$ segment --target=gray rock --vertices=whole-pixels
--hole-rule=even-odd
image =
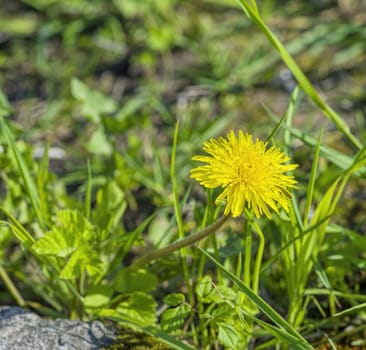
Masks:
[[[0,350],[96,350],[109,345],[116,339],[116,334],[112,330],[108,330],[101,322],[95,321],[87,323],[75,320],[60,319],[52,320],[47,320],[42,318],[36,314],[29,312],[19,307],[6,307],[0,307]]]

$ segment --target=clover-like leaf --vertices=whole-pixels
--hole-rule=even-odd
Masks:
[[[152,325],[155,321],[155,315],[157,304],[153,297],[145,293],[141,292],[136,292],[131,294],[129,298],[125,301],[121,303],[117,306],[117,311],[124,315],[129,316],[133,321],[141,326],[147,326]]]

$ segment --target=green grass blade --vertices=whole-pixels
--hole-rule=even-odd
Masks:
[[[350,167],[354,162],[354,158],[346,155],[342,153],[321,144],[320,149],[320,154],[326,159],[333,164],[337,166],[341,169],[344,170]],[[301,131],[291,126],[290,130],[291,134],[301,140],[306,144],[313,148],[317,146],[317,140]],[[359,169],[353,173],[359,175],[366,173],[366,166],[359,166]],[[285,125],[282,127],[287,128],[287,126]]]
[[[178,234],[179,239],[183,239],[185,235],[184,230],[184,226],[179,198],[177,182],[176,171],[176,156],[178,140],[179,128],[179,121],[177,121],[174,132],[174,136],[173,141],[171,158],[170,171],[170,175],[172,186],[174,205],[174,211],[177,224]],[[186,285],[188,289],[188,295],[189,299],[193,304],[193,292],[192,287],[190,281],[188,264],[186,259],[187,253],[187,248],[181,248],[180,253],[182,264],[183,274]]]
[[[358,313],[363,310],[366,309],[366,303],[362,303],[357,305],[342,311],[333,315],[333,317],[343,317],[350,314],[354,313]]]
[[[85,217],[89,220],[90,220],[91,204],[92,183],[92,173],[91,166],[89,158],[87,162],[88,177],[85,195],[84,206],[84,211]]]
[[[24,160],[17,148],[13,137],[3,117],[0,121],[2,131],[9,146],[16,163],[19,172],[32,207],[37,218],[39,224],[41,228],[44,228],[43,219],[40,206],[38,193],[37,192],[37,188],[32,178]]]
[[[256,319],[256,321],[261,327],[265,329],[276,338],[280,340],[287,345],[290,345],[292,349],[301,350],[306,350],[313,349],[313,348],[310,344],[299,341],[299,339],[288,333],[283,329],[275,327],[272,325],[268,324],[268,323],[258,319]]]
[[[323,101],[310,82],[292,57],[288,52],[284,46],[263,21],[256,10],[251,5],[247,0],[237,0],[237,1],[246,14],[252,21],[262,32],[276,50],[296,79],[303,90],[309,97],[323,112],[326,117],[332,121],[337,128],[357,149],[361,149],[361,143],[351,132],[346,122],[328,105]]]
[[[40,211],[43,219],[45,223],[49,222],[51,211],[49,207],[49,202],[47,199],[48,194],[48,190],[47,185],[50,177],[49,170],[49,145],[47,145],[42,156],[41,160],[39,161],[39,165],[36,177],[37,191],[39,198]]]
[[[303,238],[307,235],[314,232],[314,230],[321,226],[322,224],[330,219],[331,215],[331,214],[316,222],[314,225],[310,226],[305,230],[300,232],[300,235],[299,235],[292,239],[287,242],[274,254],[262,264],[261,272],[262,270],[262,272],[266,270],[270,265],[276,261],[283,252],[301,238]]]
[[[12,216],[7,210],[2,207],[0,207],[0,211],[5,215],[10,222],[0,222],[5,224],[9,226],[12,232],[17,239],[27,248],[31,250],[32,245],[35,241],[34,239],[28,232],[15,217]]]
[[[308,225],[312,203],[316,177],[317,173],[317,166],[319,158],[321,142],[323,134],[323,129],[322,129],[318,139],[317,147],[316,145],[310,176],[309,183],[307,187],[306,203],[305,204],[304,217],[303,221],[304,227],[307,227]]]

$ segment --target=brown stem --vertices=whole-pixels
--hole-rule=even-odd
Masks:
[[[133,269],[137,269],[142,267],[146,265],[150,262],[154,260],[165,256],[175,251],[188,246],[206,237],[214,232],[224,224],[229,217],[225,215],[220,217],[217,221],[206,228],[200,232],[186,237],[171,244],[171,245],[149,253],[136,260],[130,267]]]

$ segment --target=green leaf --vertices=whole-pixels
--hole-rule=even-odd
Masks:
[[[213,287],[213,283],[210,276],[204,276],[201,281],[199,281],[196,287],[195,292],[202,302],[209,303],[213,301],[212,294],[214,289]]]
[[[66,238],[68,243],[70,243],[79,240],[91,241],[94,237],[94,230],[93,226],[85,217],[82,212],[74,209],[65,209],[57,212],[57,228],[63,232]]]
[[[202,302],[207,303],[218,302],[222,302],[226,300],[234,300],[236,297],[236,292],[227,286],[221,285],[214,286],[214,285],[210,276],[204,276],[201,281],[199,281],[196,287],[196,293]]]
[[[113,148],[105,133],[103,128],[102,127],[98,127],[93,133],[91,137],[87,143],[86,147],[88,151],[94,154],[101,155],[111,155]]]
[[[57,221],[54,227],[41,238],[34,243],[32,247],[38,254],[45,255],[49,255],[61,257],[66,257],[82,246],[92,239],[94,235],[93,231],[93,227],[88,220],[84,217],[82,213],[77,210],[65,209],[67,210],[61,210],[57,212]]]
[[[73,241],[72,244],[67,240],[63,232],[55,230],[56,231],[50,231],[46,233],[44,237],[41,238],[34,243],[32,247],[35,252],[41,255],[46,255],[62,257],[66,257],[70,255],[75,250],[77,245],[77,241]]]
[[[121,293],[129,293],[138,291],[145,292],[149,292],[156,288],[158,281],[157,277],[151,273],[141,269],[136,271],[128,268],[124,268],[118,273],[114,279],[114,286],[115,290]]]
[[[85,307],[90,308],[98,308],[107,306],[109,303],[113,294],[113,289],[108,286],[103,286],[99,285],[90,289],[87,294],[83,299],[83,303]]]
[[[235,308],[234,306],[223,302],[216,305],[216,306],[211,313],[210,317],[216,322],[221,322],[232,318],[235,313]]]
[[[164,302],[166,305],[174,307],[184,302],[185,301],[185,297],[184,294],[178,293],[173,293],[171,294],[170,294],[164,298]]]
[[[118,305],[117,310],[119,313],[128,315],[134,322],[141,326],[147,326],[152,325],[155,321],[155,312],[157,304],[153,297],[147,294],[140,292],[136,292],[131,295],[127,301],[123,302]]]
[[[216,299],[217,301],[222,300],[235,300],[236,296],[237,298],[237,293],[231,288],[224,285],[219,285],[215,288],[217,288],[216,293],[217,291],[217,296],[218,298]]]
[[[222,323],[219,324],[218,335],[218,339],[220,343],[221,344],[229,348],[236,349],[236,347],[238,340],[238,336],[236,331],[234,327],[228,324]]]
[[[85,270],[91,278],[95,279],[102,275],[104,271],[102,262],[99,256],[99,254],[89,247],[85,246],[81,246],[73,253],[65,266],[61,272],[60,278],[65,279],[73,279],[81,276]]]
[[[90,89],[86,84],[75,78],[71,82],[71,92],[74,98],[82,102],[82,114],[89,118],[93,122],[100,124],[101,120],[101,114],[107,113],[111,113],[116,112],[117,106],[114,100],[110,98],[105,96],[101,93],[97,91]]]
[[[168,309],[163,312],[161,316],[161,326],[164,331],[166,331],[170,332],[179,329],[184,323],[186,319],[189,315],[191,310],[191,306],[189,304],[183,303],[177,307]]]

